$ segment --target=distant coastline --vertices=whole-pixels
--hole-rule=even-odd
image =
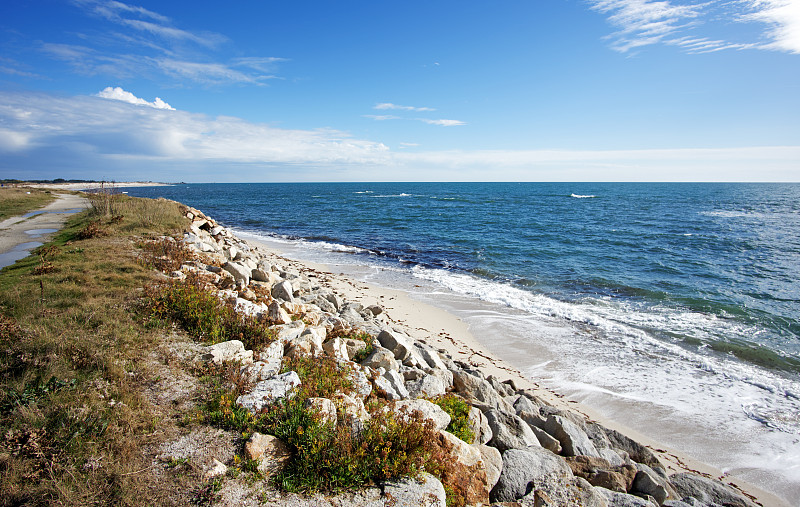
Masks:
[[[25,186],[35,188],[69,190],[93,190],[103,188],[140,187],[148,187],[169,186],[175,183],[145,181],[123,182],[99,181],[87,181],[85,182],[66,182],[32,183],[24,182],[12,183],[12,185],[19,186]],[[4,184],[9,185],[9,183]]]

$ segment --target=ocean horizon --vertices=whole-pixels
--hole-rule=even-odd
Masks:
[[[420,300],[445,308],[462,318],[478,341],[539,383],[657,440],[787,499],[800,498],[800,288],[800,183],[260,183],[256,184],[184,184],[161,187],[123,188],[132,196],[171,198],[199,209],[243,235],[271,242],[298,259],[322,262],[369,282],[404,289]]]

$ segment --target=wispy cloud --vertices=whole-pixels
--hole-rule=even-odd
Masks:
[[[104,20],[119,28],[80,34],[80,43],[45,42],[40,44],[41,51],[53,58],[70,64],[75,72],[86,75],[104,75],[116,78],[136,76],[155,78],[166,75],[182,84],[196,83],[213,86],[236,84],[263,85],[269,80],[276,78],[275,71],[284,58],[255,56],[234,58],[226,61],[215,54],[220,46],[229,41],[227,37],[216,32],[188,30],[174,26],[170,18],[142,7],[113,0],[73,0],[72,3],[88,15]]]
[[[587,0],[591,9],[607,16],[607,21],[618,30],[608,36],[612,49],[624,53],[631,52],[649,45],[665,44],[679,47],[689,53],[702,53],[733,49],[764,49],[800,53],[800,3],[796,0],[739,0],[727,1],[711,0],[704,2],[678,2],[670,0]],[[702,32],[717,33],[721,25],[731,21],[741,23],[759,23],[766,25],[761,40],[730,40],[726,38],[706,36]]]
[[[608,37],[612,40],[612,48],[621,52],[626,52],[639,47],[659,43],[672,36],[677,32],[690,26],[701,14],[704,4],[698,4],[676,5],[668,1],[628,0],[589,0],[593,10],[608,15],[608,21],[619,30]]]
[[[174,110],[174,108],[157,96],[153,102],[149,102],[144,99],[137,97],[133,93],[126,91],[120,87],[111,87],[109,86],[99,92],[96,96],[103,98],[125,102],[137,105],[142,105],[158,109]]]
[[[407,119],[402,117],[394,115],[363,115],[363,117],[369,118],[378,121],[398,120]]]
[[[453,126],[458,126],[465,125],[467,123],[459,120],[443,119],[433,119],[417,118],[417,120],[428,124],[448,127]]]
[[[399,105],[391,103],[378,103],[372,108],[378,110],[401,110],[405,111],[428,112],[435,111],[435,109],[428,107],[420,107]]]
[[[764,23],[767,27],[765,34],[771,41],[758,46],[764,49],[777,50],[800,54],[800,3],[796,0],[748,0],[744,2],[752,12],[742,15],[742,20]]]

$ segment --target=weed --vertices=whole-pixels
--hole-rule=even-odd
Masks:
[[[171,237],[167,236],[158,240],[148,241],[138,244],[142,251],[138,261],[144,266],[153,267],[165,273],[177,270],[186,262],[193,259],[195,257],[192,251],[186,244]]]
[[[359,364],[375,350],[374,343],[375,338],[367,333],[358,333],[354,334],[343,337],[348,338],[360,340],[366,342],[366,347],[356,352],[351,360]]]
[[[163,320],[173,320],[198,339],[211,344],[236,339],[242,341],[247,349],[258,349],[274,341],[274,334],[266,322],[251,316],[238,313],[230,302],[222,301],[218,298],[215,291],[209,284],[209,279],[193,274],[185,279],[168,283],[148,286],[145,291],[144,310],[152,318]]]
[[[209,480],[196,491],[191,501],[192,504],[204,506],[210,506],[216,501],[218,494],[222,486],[222,478],[216,477]]]
[[[90,222],[77,233],[77,239],[84,240],[92,238],[99,237],[106,235],[106,231],[102,228],[99,220],[94,221]]]
[[[472,406],[462,398],[452,393],[448,393],[429,400],[437,405],[451,416],[451,421],[446,430],[467,443],[472,444],[474,439],[474,435],[469,425],[469,413]]]
[[[24,406],[34,402],[50,393],[54,393],[64,388],[74,387],[76,380],[66,381],[59,380],[53,375],[48,381],[44,382],[42,376],[37,376],[34,380],[27,382],[22,390],[18,391],[11,387],[6,390],[0,400],[0,413],[8,412],[19,406]]]

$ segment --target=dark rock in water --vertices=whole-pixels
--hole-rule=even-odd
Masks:
[[[669,477],[670,483],[675,490],[679,498],[685,499],[689,496],[708,504],[717,504],[726,507],[756,507],[756,504],[736,490],[718,481],[712,480],[693,473],[678,473]]]
[[[500,477],[491,494],[492,501],[499,502],[511,502],[523,497],[537,490],[556,489],[563,486],[573,478],[572,472],[564,460],[547,450],[539,447],[532,447],[527,449],[510,449],[504,452],[502,456],[503,465]]]

